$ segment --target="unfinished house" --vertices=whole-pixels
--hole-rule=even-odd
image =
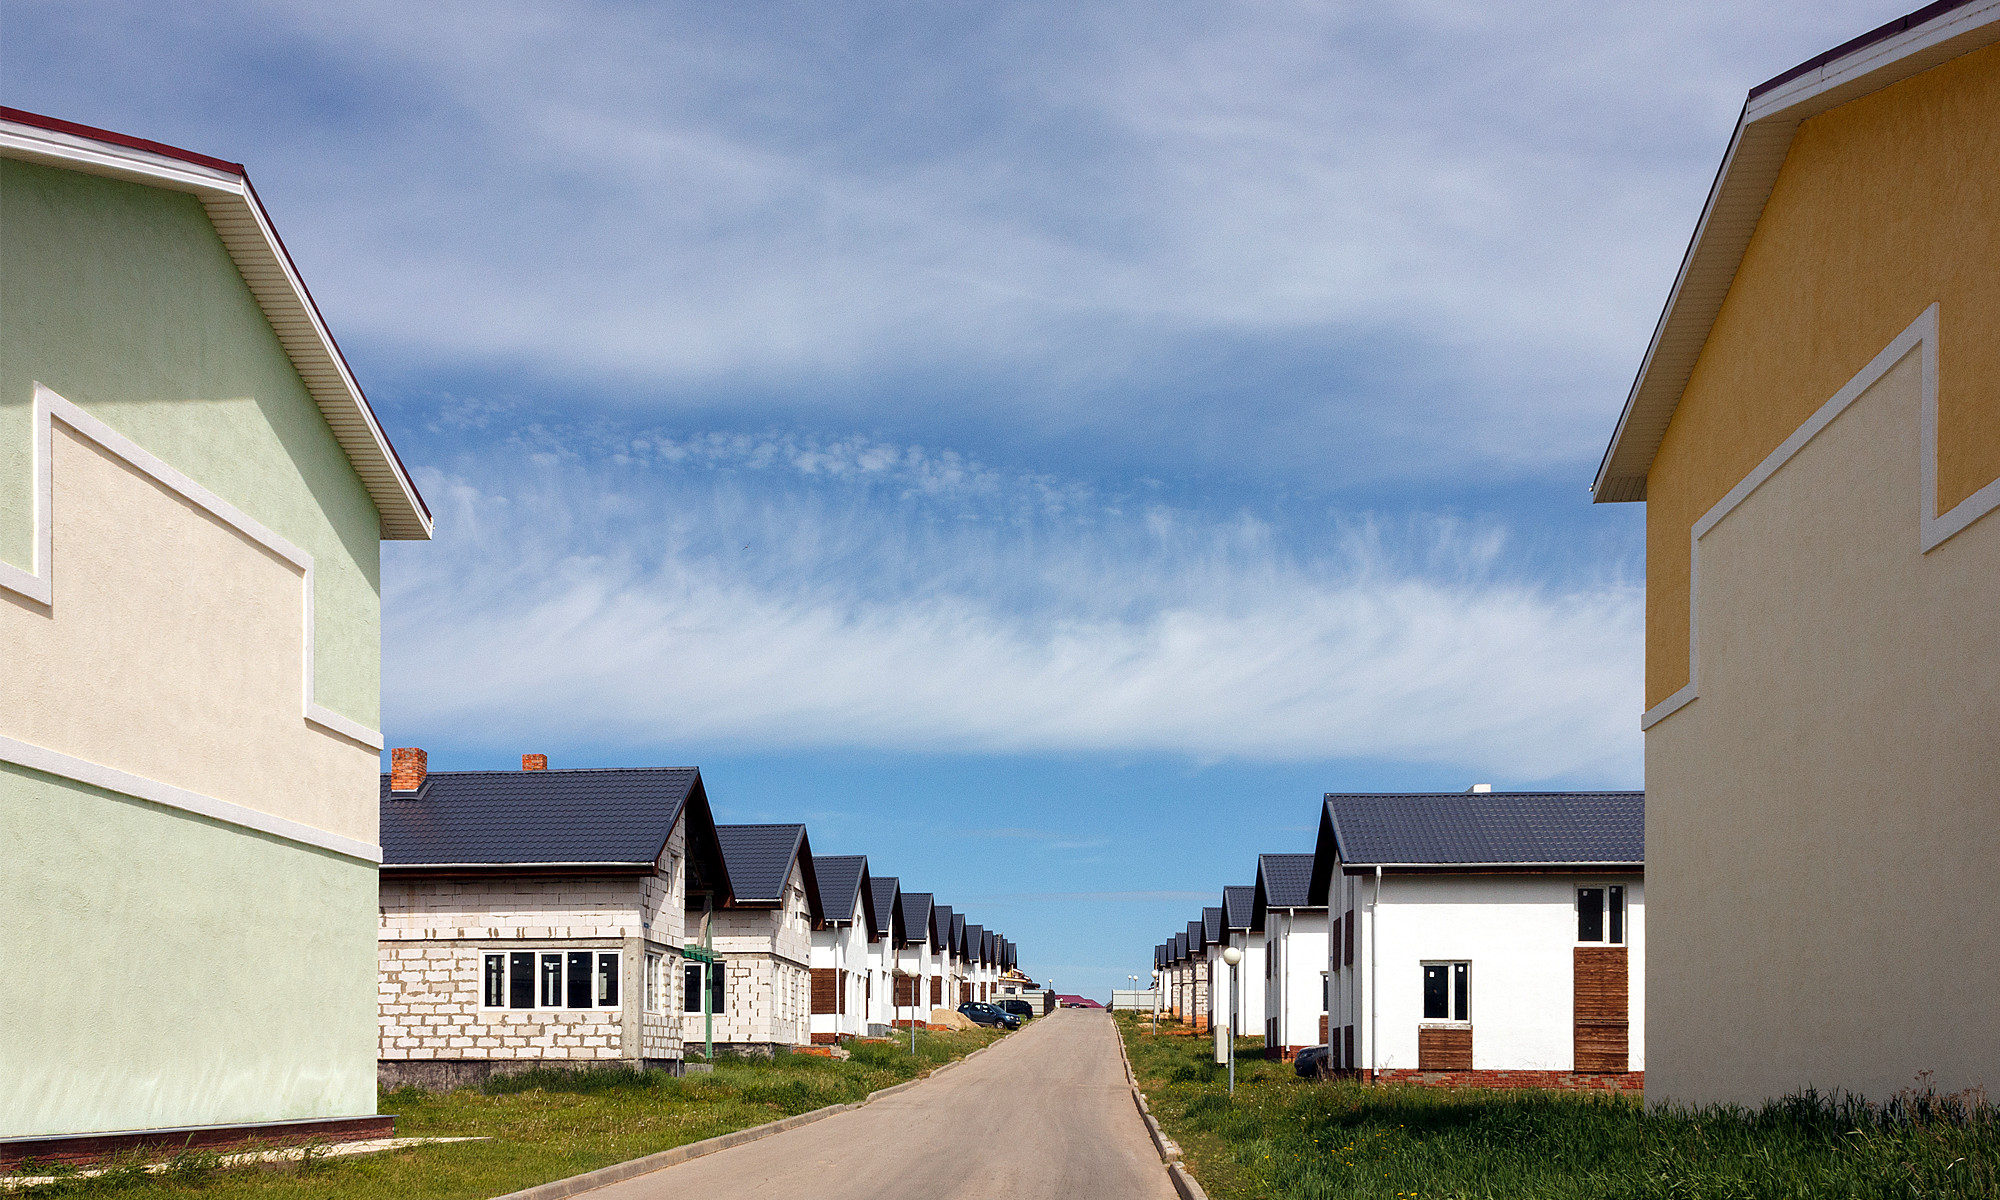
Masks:
[[[702,1013],[699,995],[687,1003],[689,1040],[704,1040],[712,1024],[715,1053],[769,1055],[779,1048],[811,1044],[812,929],[822,918],[817,880],[805,826],[798,824],[717,825],[716,835],[731,891],[727,901],[703,916],[709,922],[704,943],[714,956],[708,987],[710,1012]]]
[[[819,887],[821,917],[812,931],[812,1041],[816,1044],[831,1044],[866,1034],[871,986],[869,949],[881,924],[876,913],[874,894],[865,856],[815,856],[813,864]]]
[[[378,939],[378,1076],[384,1085],[414,1084],[435,1088],[476,1084],[496,1072],[548,1065],[622,1064],[681,1072],[683,1034],[676,1010],[689,893],[729,893],[700,772],[694,768],[547,770],[545,755],[524,755],[522,771],[427,772],[423,750],[397,749],[380,785],[381,866]]]

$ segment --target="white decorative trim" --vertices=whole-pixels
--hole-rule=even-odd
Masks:
[[[0,761],[208,818],[379,865],[383,854],[378,846],[199,793],[193,792],[0,735]]]
[[[1938,304],[1932,304],[1692,526],[1689,583],[1689,683],[1640,717],[1641,730],[1647,730],[1698,697],[1698,592],[1700,539],[1761,486],[1866,391],[1913,352],[1920,353],[1921,379],[1918,540],[1920,554],[1926,554],[2000,504],[2000,479],[1988,484],[1942,515],[1937,514],[1936,480],[1937,474]]]
[[[36,382],[32,417],[33,469],[33,560],[29,571],[0,562],[0,586],[46,606],[53,606],[53,550],[52,423],[58,420],[300,571],[303,578],[303,720],[379,752],[385,743],[379,732],[316,703],[314,653],[314,562],[313,557],[46,386]]]

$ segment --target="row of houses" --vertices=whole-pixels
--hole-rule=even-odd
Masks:
[[[546,754],[523,755],[521,770],[429,772],[423,749],[398,748],[380,785],[379,1074],[384,1085],[458,1086],[529,1064],[611,1062],[681,1072],[686,1052],[757,1054],[886,1034],[897,1025],[931,1024],[934,1010],[992,998],[1022,982],[1015,943],[924,892],[903,889],[900,877],[872,874],[866,855],[817,855],[804,824],[717,824],[697,768],[550,769]]]
[[[2000,490],[2000,62],[2000,0],[1938,0],[1812,57],[1750,90],[1591,488],[1594,502],[1646,505],[1644,795],[1326,796],[1309,878],[1297,888],[1299,856],[1264,856],[1246,909],[1236,887],[1155,953],[1169,1011],[1200,1025],[1233,1002],[1276,1054],[1317,1042],[1341,1071],[1597,1083],[1646,1079],[1648,1102],[1755,1104],[1808,1089],[1886,1099],[1909,1087],[1976,1094],[2000,1086],[2000,1028],[1988,999],[2000,988],[2000,947],[1986,934],[2000,909]],[[1242,948],[1248,984],[1218,995],[1217,946]]]
[[[1269,1057],[1290,1059],[1307,1046],[1326,1046],[1329,1070],[1371,1080],[1635,1089],[1643,1086],[1644,796],[1637,792],[1494,792],[1482,785],[1462,794],[1326,794],[1313,852],[1260,854],[1252,883],[1224,887],[1216,904],[1154,949],[1154,973],[1163,1014],[1203,1032],[1224,1025],[1237,1037],[1260,1038]],[[1241,956],[1233,971],[1223,957],[1233,947]]]
[[[858,1036],[1025,983],[1011,941],[853,856],[817,857],[802,825],[715,825],[699,770],[553,770],[536,754],[514,772],[429,772],[423,751],[399,748],[381,773],[381,542],[430,538],[433,517],[350,369],[242,164],[44,115],[0,108],[0,700],[0,964],[0,1169],[26,1156],[56,1160],[151,1138],[178,1146],[260,1139],[381,1137],[394,1123],[376,1110],[379,1079],[457,1082],[528,1062],[616,1061],[678,1069],[689,1047],[760,1051]]]

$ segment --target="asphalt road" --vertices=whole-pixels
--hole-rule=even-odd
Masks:
[[[1173,1200],[1176,1195],[1129,1095],[1112,1020],[1102,1012],[1059,1009],[975,1057],[916,1086],[818,1122],[588,1193],[592,1200],[664,1200],[668,1198],[842,1200]]]

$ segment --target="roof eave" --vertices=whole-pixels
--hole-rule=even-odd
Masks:
[[[427,540],[432,536],[433,518],[370,406],[242,166],[233,163],[21,110],[0,108],[0,151],[12,157],[191,194],[200,200],[226,249],[377,508],[385,540]]]
[[[1371,873],[1376,869],[1401,871],[1416,870],[1439,872],[1507,869],[1586,872],[1600,870],[1616,870],[1620,871],[1643,870],[1643,860],[1600,860],[1584,862],[1556,861],[1512,861],[1435,863],[1413,862],[1369,862],[1341,863],[1343,874],[1356,875]]]
[[[1745,103],[1591,489],[1596,503],[1644,501],[1649,470],[1767,203],[1799,125],[1811,117],[2000,39],[2000,0],[1971,0],[1948,7],[1933,5],[1915,15],[1936,14],[1887,36],[1859,39],[1846,54],[1755,89]]]

